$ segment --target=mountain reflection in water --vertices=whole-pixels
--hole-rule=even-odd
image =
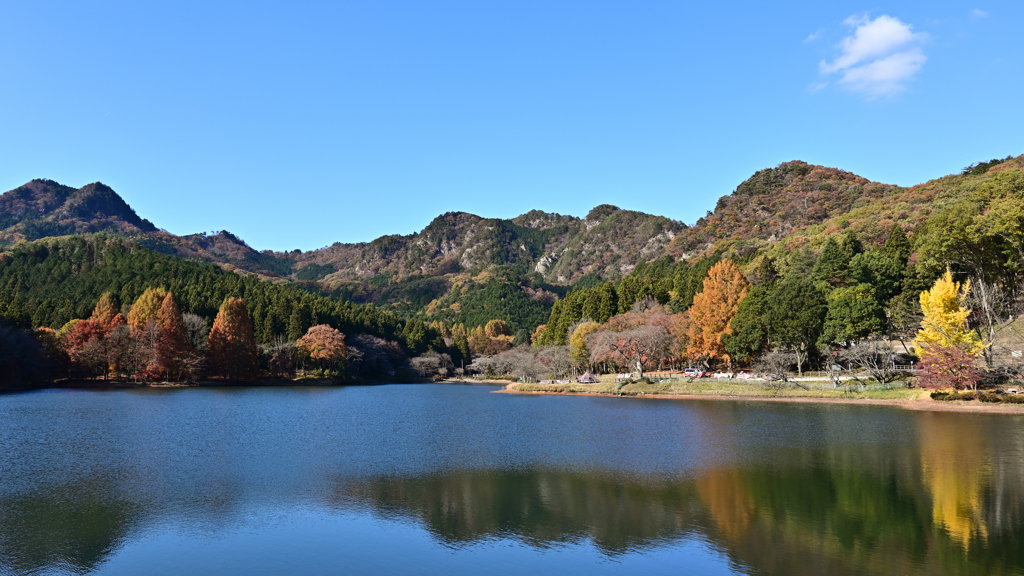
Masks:
[[[554,402],[488,394],[481,387],[371,387],[323,392],[237,390],[212,396],[208,391],[143,394],[121,392],[24,394],[0,396],[0,473],[0,574],[100,571],[126,547],[172,530],[216,535],[253,526],[253,517],[268,509],[313,511],[320,516],[369,517],[427,532],[434,541],[455,552],[494,541],[514,541],[538,551],[590,546],[610,560],[663,551],[688,561],[680,542],[697,539],[728,558],[729,570],[754,574],[1024,574],[1024,439],[1020,417],[914,412],[872,407],[787,406],[717,402],[636,402],[608,399],[559,398]],[[414,441],[388,441],[397,430],[419,428]],[[618,428],[639,420],[651,427],[639,433]],[[597,409],[607,416],[603,424],[585,412]],[[445,419],[461,413],[458,424]]]

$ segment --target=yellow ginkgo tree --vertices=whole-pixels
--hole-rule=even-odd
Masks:
[[[970,281],[960,283],[953,280],[949,270],[937,280],[931,289],[920,293],[920,303],[924,317],[921,324],[921,328],[915,339],[915,344],[921,354],[926,354],[931,347],[949,348],[956,347],[973,356],[978,355],[985,347],[977,333],[968,327],[967,319],[971,312],[965,305],[966,299],[971,290]]]

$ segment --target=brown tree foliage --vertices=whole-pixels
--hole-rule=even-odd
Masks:
[[[491,320],[486,327],[480,325],[469,333],[468,342],[473,352],[477,354],[490,355],[496,354],[511,349],[514,338],[511,334],[507,334],[502,332],[511,332],[505,322],[500,320]]]
[[[675,340],[670,332],[677,319],[666,313],[663,307],[656,305],[639,312],[629,312],[611,317],[607,323],[589,337],[592,363],[610,361],[630,371],[636,370],[642,376],[644,370],[670,356]]]
[[[691,321],[687,354],[692,358],[701,357],[709,359],[720,359],[726,362],[731,362],[722,340],[723,335],[731,334],[730,322],[735,317],[741,303],[749,291],[749,284],[736,265],[731,260],[724,260],[712,266],[703,282],[703,292],[695,296],[693,304],[689,311]]]
[[[156,349],[156,369],[163,372],[166,378],[173,374],[176,378],[182,371],[182,361],[184,356],[193,352],[188,341],[182,315],[173,294],[168,293],[164,298],[157,316],[156,320],[160,327],[161,333]]]
[[[228,297],[222,304],[210,331],[207,352],[207,363],[211,372],[224,378],[238,379],[248,376],[256,366],[257,350],[252,324],[241,298]]]
[[[305,335],[296,342],[296,348],[298,352],[308,358],[323,371],[338,374],[347,354],[347,350],[344,340],[344,334],[328,325],[324,324],[310,327]]]
[[[64,347],[70,359],[72,372],[82,376],[94,376],[102,374],[102,341],[104,336],[103,329],[97,322],[90,320],[80,320],[73,325],[62,338]]]
[[[489,338],[495,338],[499,336],[512,336],[511,329],[505,321],[498,319],[488,321],[484,329],[485,335]]]
[[[546,323],[545,324],[538,325],[535,331],[531,336],[531,342],[535,344],[535,345],[539,342],[543,335],[547,327]]]
[[[119,323],[115,320],[120,317],[120,323],[124,323],[124,319],[121,315],[116,301],[111,293],[107,292],[102,295],[91,315],[90,320],[97,323],[103,330],[104,334],[108,333]]]

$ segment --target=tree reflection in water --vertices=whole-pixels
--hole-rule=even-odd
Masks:
[[[251,417],[238,407],[240,395],[224,394],[216,430],[200,411],[183,412],[189,418],[165,417],[173,440],[154,448],[130,444],[156,411],[117,427],[94,428],[71,457],[41,454],[29,443],[0,438],[10,449],[0,460],[0,573],[90,572],[117,555],[125,543],[170,526],[212,533],[246,526],[255,511],[272,508],[363,518],[368,514],[405,526],[418,525],[440,543],[458,551],[489,542],[512,540],[540,550],[591,545],[607,558],[681,549],[680,542],[697,539],[726,555],[736,571],[761,574],[1024,574],[1024,436],[1015,417],[812,408],[740,407],[727,403],[692,403],[678,406],[714,455],[677,474],[651,473],[651,466],[622,466],[637,457],[617,446],[613,459],[592,458],[600,443],[583,445],[589,459],[547,466],[539,448],[509,467],[458,466],[448,457],[431,472],[400,470],[389,459],[376,469],[373,446],[324,454],[333,445],[326,439],[306,454],[302,452],[328,420],[306,427],[280,406],[282,399],[322,406],[323,396],[294,400],[295,394],[260,392],[277,423],[254,439],[236,440],[237,419]],[[648,418],[673,416],[672,404],[628,404]],[[662,431],[646,435],[653,442],[677,441]],[[266,461],[292,462],[298,465],[268,471]],[[292,435],[277,445],[267,444],[281,429]],[[162,409],[168,400],[154,396],[145,400]],[[886,429],[868,430],[863,422],[884,422]],[[473,445],[458,454],[480,454],[481,445]],[[30,429],[38,415],[17,424]],[[335,419],[337,407],[323,413]],[[687,455],[702,449],[690,444]],[[359,456],[362,469],[350,463]],[[541,405],[522,403],[531,411]],[[82,453],[96,458],[75,460]],[[619,466],[597,466],[612,460]]]

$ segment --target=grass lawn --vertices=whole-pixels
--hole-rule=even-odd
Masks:
[[[688,382],[682,378],[660,382],[626,384],[616,391],[615,375],[599,376],[600,383],[591,384],[558,384],[512,383],[507,388],[514,391],[531,392],[593,393],[632,395],[656,395],[663,394],[753,397],[788,397],[911,400],[927,397],[927,391],[918,388],[912,389],[905,388],[902,383],[896,383],[888,390],[876,385],[867,386],[862,390],[855,387],[836,389],[828,382],[789,382],[782,387],[770,386],[761,381],[704,378]]]

